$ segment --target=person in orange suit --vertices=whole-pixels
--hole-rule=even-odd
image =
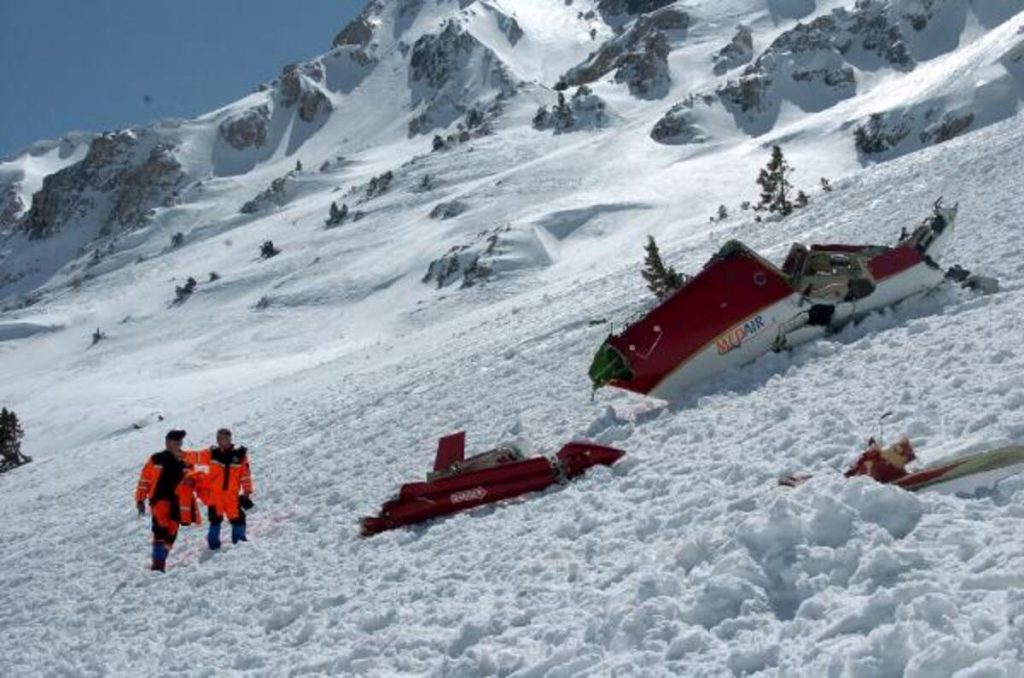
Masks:
[[[203,491],[206,497],[204,501],[208,507],[209,529],[207,537],[209,548],[214,551],[221,547],[221,527],[224,517],[228,519],[232,528],[232,543],[246,541],[246,510],[254,506],[249,496],[254,492],[247,450],[244,446],[234,446],[230,429],[223,428],[217,431],[217,445],[201,452],[202,460],[210,467]]]
[[[180,526],[201,522],[196,499],[197,485],[200,481],[182,448],[182,443],[186,434],[185,430],[171,430],[165,436],[165,449],[150,456],[141,472],[134,496],[139,516],[145,515],[145,501],[149,501],[153,533],[151,570],[165,571],[167,557],[176,539]]]
[[[881,483],[891,483],[908,474],[905,466],[917,458],[908,439],[904,438],[899,441],[885,448],[880,447],[874,439],[869,440],[869,447],[846,473],[846,477],[866,475]]]

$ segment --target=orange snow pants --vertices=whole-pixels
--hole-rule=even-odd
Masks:
[[[170,500],[158,500],[151,503],[151,507],[153,540],[154,544],[163,543],[169,551],[176,538],[180,525],[178,507]]]

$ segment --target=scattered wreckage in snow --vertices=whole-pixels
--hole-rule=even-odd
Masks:
[[[794,244],[780,269],[737,241],[728,241],[694,278],[652,310],[617,334],[610,335],[598,350],[588,371],[595,389],[608,385],[666,400],[677,398],[684,390],[716,374],[751,362],[765,353],[790,348],[819,337],[865,315],[927,291],[941,284],[947,275],[937,262],[954,229],[958,206],[944,207],[939,199],[934,205],[934,213],[909,234],[904,233],[897,246],[830,244],[810,245]]]
[[[526,457],[520,449],[512,445],[502,445],[493,450],[465,458],[465,431],[440,438],[433,472],[428,473],[426,482],[413,482],[402,485],[396,497],[384,503],[378,516],[361,518],[361,535],[371,536],[384,531],[481,506],[535,491],[578,477],[595,465],[611,465],[624,455],[624,451],[590,442],[575,441],[568,443],[552,458],[542,456]]]
[[[845,473],[845,477],[868,476],[881,483],[897,486],[912,492],[927,490],[956,495],[972,495],[983,489],[992,488],[1001,481],[1024,472],[1024,446],[1011,446],[940,460],[914,470],[908,470],[907,466],[917,458],[909,439],[904,438],[891,445],[883,447],[872,438],[867,449]],[[801,485],[812,477],[806,474],[796,474],[779,479],[779,485],[793,487]]]

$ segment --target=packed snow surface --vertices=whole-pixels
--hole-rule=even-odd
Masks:
[[[865,79],[866,92],[814,114],[785,108],[773,131],[752,138],[733,128],[703,145],[662,145],[648,136],[654,123],[684,94],[711,82],[712,54],[730,41],[740,20],[752,26],[756,54],[798,19],[831,11],[842,2],[677,2],[697,17],[685,40],[670,53],[671,91],[660,101],[639,100],[607,77],[591,87],[609,106],[609,124],[558,135],[530,127],[538,104],[553,104],[552,81],[612,35],[610,25],[561,2],[387,3],[374,64],[328,74],[332,113],[308,123],[272,110],[266,148],[228,152],[217,125],[260,101],[265,92],[174,128],[184,173],[198,181],[97,255],[79,248],[91,221],[39,242],[16,233],[0,243],[4,267],[62,258],[0,288],[0,402],[22,417],[30,464],[0,476],[0,616],[15,639],[0,645],[0,674],[7,676],[193,675],[550,676],[597,675],[1024,676],[1024,475],[969,496],[919,493],[841,477],[887,411],[886,436],[909,435],[922,462],[1024,441],[1024,238],[1024,117],[1003,91],[997,123],[873,164],[854,150],[849,125],[871,113],[935,98],[944,61],[952,68],[949,97],[969,91],[982,62],[1020,39],[1024,15],[992,29],[980,8],[967,15],[960,42],[908,74],[881,72]],[[694,273],[724,241],[737,237],[778,263],[793,241],[891,244],[941,197],[960,204],[957,230],[942,261],[1000,279],[1001,291],[989,296],[947,286],[790,353],[772,354],[664,404],[606,389],[591,399],[586,367],[612,322],[620,325],[650,299],[638,270],[648,233],[677,270]],[[549,455],[571,438],[589,438],[628,451],[620,462],[539,494],[366,539],[358,537],[358,517],[374,513],[400,484],[426,475],[439,435],[465,428],[471,452],[511,439]],[[146,571],[150,534],[131,501],[138,470],[172,426],[189,430],[186,446],[204,446],[226,424],[250,450],[256,487],[247,543],[209,554],[200,529],[184,528],[163,576]],[[477,69],[501,60],[520,89],[491,120],[491,132],[430,153],[432,133],[416,136],[404,49],[453,15],[471,32],[461,84],[490,104],[497,86]],[[755,197],[754,179],[774,143],[781,143],[812,203],[784,220],[757,222],[738,203]],[[462,245],[459,278],[422,282],[430,263]],[[366,214],[325,229],[332,200]],[[778,488],[775,479],[798,470],[815,476],[797,489]],[[441,201],[466,208],[450,218],[427,217]],[[199,286],[182,304],[171,300],[189,275]],[[464,265],[472,252],[491,270],[480,279]],[[252,214],[238,210],[285,176]],[[282,253],[264,261],[257,251],[270,238]],[[389,170],[394,179],[376,195],[367,186]],[[917,78],[920,88],[899,90],[900,78]],[[520,39],[505,20],[519,12]],[[732,216],[709,222],[722,202]],[[431,114],[450,114],[442,96]]]

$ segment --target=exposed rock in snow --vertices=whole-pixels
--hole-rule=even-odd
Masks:
[[[502,226],[479,233],[471,243],[455,246],[439,258],[431,262],[422,281],[426,283],[435,283],[438,289],[448,286],[461,279],[460,287],[465,288],[470,287],[489,278],[494,273],[492,260],[504,253],[503,236],[511,230],[511,226]]]
[[[389,170],[380,175],[372,177],[366,185],[364,196],[359,202],[364,202],[384,194],[389,190],[395,174]]]
[[[297,104],[299,116],[303,121],[312,122],[320,116],[328,116],[333,109],[332,103],[320,87],[324,80],[324,71],[322,63],[317,61],[303,64],[291,64],[284,67],[279,82],[280,101],[286,108]]]
[[[219,125],[219,133],[234,149],[241,150],[251,147],[261,147],[267,139],[267,128],[270,117],[270,111],[268,106],[264,104],[249,109],[226,119]]]
[[[448,202],[440,202],[432,208],[428,216],[433,219],[439,219],[444,220],[456,217],[468,210],[468,205],[461,201],[457,200],[453,200]]]
[[[371,20],[371,16],[382,8],[383,3],[378,0],[369,3],[360,16],[350,22],[337,34],[332,42],[334,47],[343,47],[347,46],[368,47],[374,36],[374,25]]]
[[[897,146],[912,130],[903,115],[894,115],[872,114],[866,121],[854,129],[855,146],[861,154],[870,155],[883,153]]]
[[[413,45],[410,56],[408,81],[412,92],[412,105],[420,108],[420,112],[409,124],[409,135],[425,133],[438,127],[445,127],[466,111],[468,107],[488,96],[492,102],[511,96],[516,92],[515,84],[505,64],[455,19],[446,22],[440,33],[422,35]]]
[[[699,143],[709,140],[709,135],[701,126],[693,110],[696,103],[695,97],[692,96],[673,106],[653,127],[650,135],[653,140],[667,144],[680,144]],[[713,101],[709,96],[703,104],[708,105]]]
[[[666,7],[650,14],[642,15],[623,33],[607,41],[583,63],[570,70],[561,77],[557,88],[563,89],[592,82],[614,70],[614,81],[627,84],[632,95],[642,98],[660,98],[666,94],[670,80],[667,59],[670,49],[670,34],[681,39],[692,22],[690,15],[680,10]]]
[[[147,220],[153,208],[172,204],[184,179],[181,165],[174,155],[174,147],[151,129],[134,129],[100,135],[92,141],[87,154],[83,160],[45,178],[42,189],[33,198],[32,206],[21,225],[34,238],[47,237],[76,221],[98,224],[102,235],[139,226]]]
[[[887,160],[925,146],[943,143],[970,130],[992,124],[1015,114],[1024,99],[1024,39],[1017,38],[1001,51],[994,51],[984,59],[956,73],[956,79],[947,83],[952,89],[948,92],[923,91],[923,95],[907,104],[873,114],[857,123],[853,131],[855,146],[861,155],[872,160]]]
[[[493,11],[498,28],[506,37],[510,45],[515,46],[524,35],[524,31],[514,16],[510,16],[492,7],[489,8]]]
[[[0,232],[2,232],[15,223],[25,210],[25,205],[18,192],[12,185],[0,186]]]
[[[584,84],[578,88],[567,101],[563,92],[559,92],[557,102],[550,110],[545,106],[540,106],[533,119],[533,127],[538,130],[552,129],[556,134],[603,127],[609,122],[609,112],[605,101]]]
[[[288,189],[288,182],[294,176],[296,172],[289,172],[283,176],[275,178],[268,187],[250,200],[243,204],[239,211],[243,214],[257,214],[278,207],[285,206],[291,197],[291,193]]]
[[[774,125],[783,100],[790,100],[806,112],[821,111],[855,95],[857,85],[854,67],[871,70],[886,67],[899,71],[912,70],[916,64],[907,47],[899,21],[892,18],[893,10],[889,2],[882,0],[859,0],[852,10],[840,7],[807,23],[799,23],[781,34],[737,77],[720,86],[712,93],[705,92],[693,95],[672,110],[652,131],[652,138],[681,141],[702,138],[699,133],[682,131],[694,127],[700,115],[697,106],[712,107],[716,99],[732,116],[738,126],[750,135],[762,134]],[[733,52],[731,44],[721,51]]]
[[[598,0],[597,7],[599,11],[610,17],[625,15],[635,15],[651,12],[671,4],[676,0]]]
[[[749,62],[753,57],[753,42],[751,28],[740,24],[731,41],[713,55],[712,59],[714,64],[713,71],[716,75],[720,75],[732,69]]]
[[[963,133],[969,129],[975,118],[974,114],[969,112],[959,115],[947,112],[941,119],[925,128],[920,135],[920,139],[923,145],[927,145],[943,143]]]

